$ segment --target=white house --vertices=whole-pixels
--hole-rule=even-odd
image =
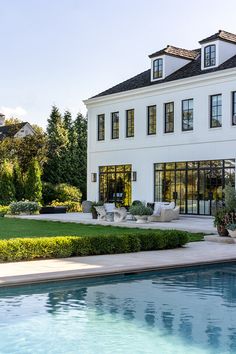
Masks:
[[[5,125],[5,115],[1,113],[0,114],[0,141],[10,137],[19,138],[23,138],[27,136],[31,135],[31,136],[35,134],[33,127],[28,122],[24,122],[20,123],[12,124]]]
[[[169,46],[150,55],[150,69],[99,94],[85,101],[88,111],[88,199],[114,202],[129,206],[134,199],[148,202],[159,201],[175,201],[180,207],[181,213],[207,215],[211,214],[212,206],[216,200],[222,200],[222,190],[226,183],[235,183],[236,131],[236,35],[220,30],[219,32],[200,41],[200,49],[190,50]]]

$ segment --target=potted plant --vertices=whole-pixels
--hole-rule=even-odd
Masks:
[[[226,227],[226,222],[225,218],[226,210],[223,206],[222,208],[217,209],[214,214],[214,225],[217,229],[219,236],[225,237],[229,236],[229,233]]]
[[[226,227],[229,233],[230,237],[231,237],[235,238],[236,236],[236,213],[234,212],[229,212],[225,214],[225,221]]]
[[[96,202],[92,202],[91,208],[92,218],[93,219],[97,219],[98,217],[97,210],[96,212],[95,206],[102,206],[104,203],[100,201]]]
[[[147,218],[148,216],[153,214],[153,210],[149,207],[146,207],[143,203],[139,203],[141,204],[132,205],[129,210],[130,214],[134,216],[137,221],[135,222],[140,223],[145,223],[147,222]]]

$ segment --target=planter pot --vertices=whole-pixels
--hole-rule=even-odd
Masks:
[[[47,207],[42,207],[39,212],[41,214],[53,214],[66,213],[66,210],[67,208],[63,206],[57,206],[55,207],[51,206],[53,207],[45,206]]]
[[[83,201],[82,204],[82,212],[85,213],[90,213],[91,211],[92,206],[92,202],[87,200],[88,201]]]
[[[230,237],[235,238],[236,238],[236,230],[233,231],[228,229],[228,230]]]
[[[135,215],[135,219],[137,220],[136,223],[147,223],[147,215]]]
[[[92,219],[97,219],[98,217],[98,215],[95,209],[93,207],[91,210],[92,215]]]
[[[217,227],[217,231],[219,235],[219,236],[224,237],[225,237],[229,236],[229,232],[228,231],[224,225],[218,225]]]

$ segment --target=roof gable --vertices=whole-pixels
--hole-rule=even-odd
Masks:
[[[192,60],[196,58],[198,54],[199,54],[197,50],[189,50],[168,45],[167,47],[161,50],[156,52],[149,55],[149,58],[151,58],[166,54],[167,55],[169,55],[186,59]]]
[[[218,32],[198,42],[201,44],[202,44],[213,41],[218,39],[233,43],[235,43],[236,45],[236,35],[232,33],[226,31],[220,30]]]
[[[2,126],[0,128],[0,140],[1,140],[8,137],[14,137],[24,126],[29,125],[29,126],[31,125],[27,122],[24,122],[20,123],[14,124]]]

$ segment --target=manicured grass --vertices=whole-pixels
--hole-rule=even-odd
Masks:
[[[65,223],[49,221],[37,220],[31,220],[12,218],[0,218],[0,239],[20,238],[31,237],[41,237],[64,236],[93,236],[116,235],[135,234],[133,233],[140,234],[146,233],[148,234],[151,230],[146,230],[135,228],[116,227],[112,226],[93,225],[89,225],[73,223]],[[190,241],[200,241],[204,238],[202,233],[189,233]]]

